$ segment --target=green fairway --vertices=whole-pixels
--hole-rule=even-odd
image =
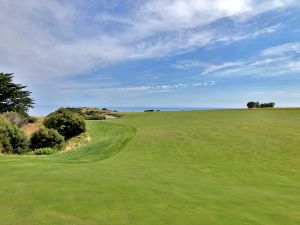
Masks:
[[[88,131],[92,139],[90,143],[71,152],[47,156],[0,156],[0,225],[82,224],[121,225],[260,225],[300,225],[300,109],[273,110],[233,110],[139,113],[133,113],[116,120],[106,121],[87,121]]]

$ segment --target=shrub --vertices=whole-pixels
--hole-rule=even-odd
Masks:
[[[33,154],[38,155],[50,155],[54,153],[55,151],[54,149],[50,148],[39,148],[41,149],[36,149],[33,153]]]
[[[56,110],[56,111],[50,114],[50,115],[52,114],[59,113],[68,112],[75,113],[79,113],[81,112],[81,108],[77,108],[67,107],[65,108],[63,107]]]
[[[85,131],[86,130],[85,123],[84,119],[80,116],[74,113],[66,112],[62,112],[60,113],[53,113],[49,115],[49,117],[44,120],[44,125],[49,128],[52,128],[56,130],[67,139],[68,139],[81,133]]]
[[[48,147],[57,149],[61,149],[64,145],[64,137],[61,135],[55,130],[54,129],[40,128],[40,129],[33,133],[33,134],[30,139],[30,147],[33,149],[47,148]]]
[[[15,125],[19,127],[21,127],[27,124],[28,120],[29,119],[24,116],[16,112],[6,112],[2,114],[4,115],[3,116],[8,120]]]
[[[19,128],[3,117],[0,117],[0,152],[5,153],[7,153],[12,154],[10,153],[22,154],[26,153],[29,149],[28,148],[28,141],[25,136],[24,134]]]
[[[58,109],[54,112],[48,115],[49,116],[50,116],[57,113],[64,113],[66,112],[75,113],[78,115],[83,117],[85,121],[86,120],[105,120],[106,118],[106,116],[105,115],[111,111],[106,108],[99,109],[97,108],[86,108],[88,107],[76,108],[67,107],[65,108],[60,108]]]
[[[39,120],[38,119],[37,117],[29,116],[28,115],[27,122],[30,123],[35,123]]]

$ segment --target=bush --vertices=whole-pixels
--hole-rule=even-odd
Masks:
[[[68,107],[66,108],[60,108],[58,109],[54,112],[48,115],[49,116],[50,116],[57,113],[63,113],[67,112],[71,113],[75,113],[80,116],[84,118],[84,120],[105,120],[106,118],[106,116],[105,115],[111,111],[106,108],[99,109],[97,108],[89,108],[85,107],[79,108],[74,108]]]
[[[48,147],[57,149],[61,149],[64,145],[64,137],[61,135],[55,130],[54,129],[40,128],[40,129],[33,133],[33,134],[30,139],[30,147],[33,149],[47,148]]]
[[[33,153],[33,154],[38,155],[50,155],[54,153],[55,151],[54,149],[50,148],[39,148],[41,149],[36,149]]]
[[[74,113],[68,112],[62,112],[60,113],[53,113],[48,116],[44,121],[44,125],[49,128],[52,128],[56,130],[67,139],[68,139],[81,133],[85,132],[86,128],[84,119],[80,116]]]
[[[38,119],[37,117],[30,116],[27,118],[27,122],[30,123],[35,123],[39,120]]]
[[[2,114],[5,118],[15,125],[19,127],[21,127],[27,124],[28,123],[28,119],[24,116],[16,112],[6,112]]]
[[[19,128],[3,117],[0,117],[0,152],[5,153],[9,153],[9,154],[13,153],[18,154],[22,154],[26,153],[29,149],[28,148],[28,141],[25,136],[24,134]]]

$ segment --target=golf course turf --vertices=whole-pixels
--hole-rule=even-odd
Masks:
[[[87,121],[87,127],[91,138],[91,142],[73,151],[49,156],[0,156],[0,225],[82,224],[125,225],[261,225],[300,225],[300,110],[296,109],[265,110],[226,110],[204,111],[135,113],[129,114],[119,119],[107,121]]]

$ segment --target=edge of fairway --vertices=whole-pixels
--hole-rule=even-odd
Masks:
[[[120,152],[135,135],[137,130],[133,127],[128,125],[118,124],[106,121],[86,121],[87,125],[87,132],[90,134],[91,138],[90,142],[71,151],[66,152],[62,152],[52,155],[39,156],[31,155],[15,156],[17,155],[0,155],[0,163],[5,163],[21,161],[36,162],[42,162],[44,161],[60,163],[80,163],[97,162],[111,157],[116,154]]]

